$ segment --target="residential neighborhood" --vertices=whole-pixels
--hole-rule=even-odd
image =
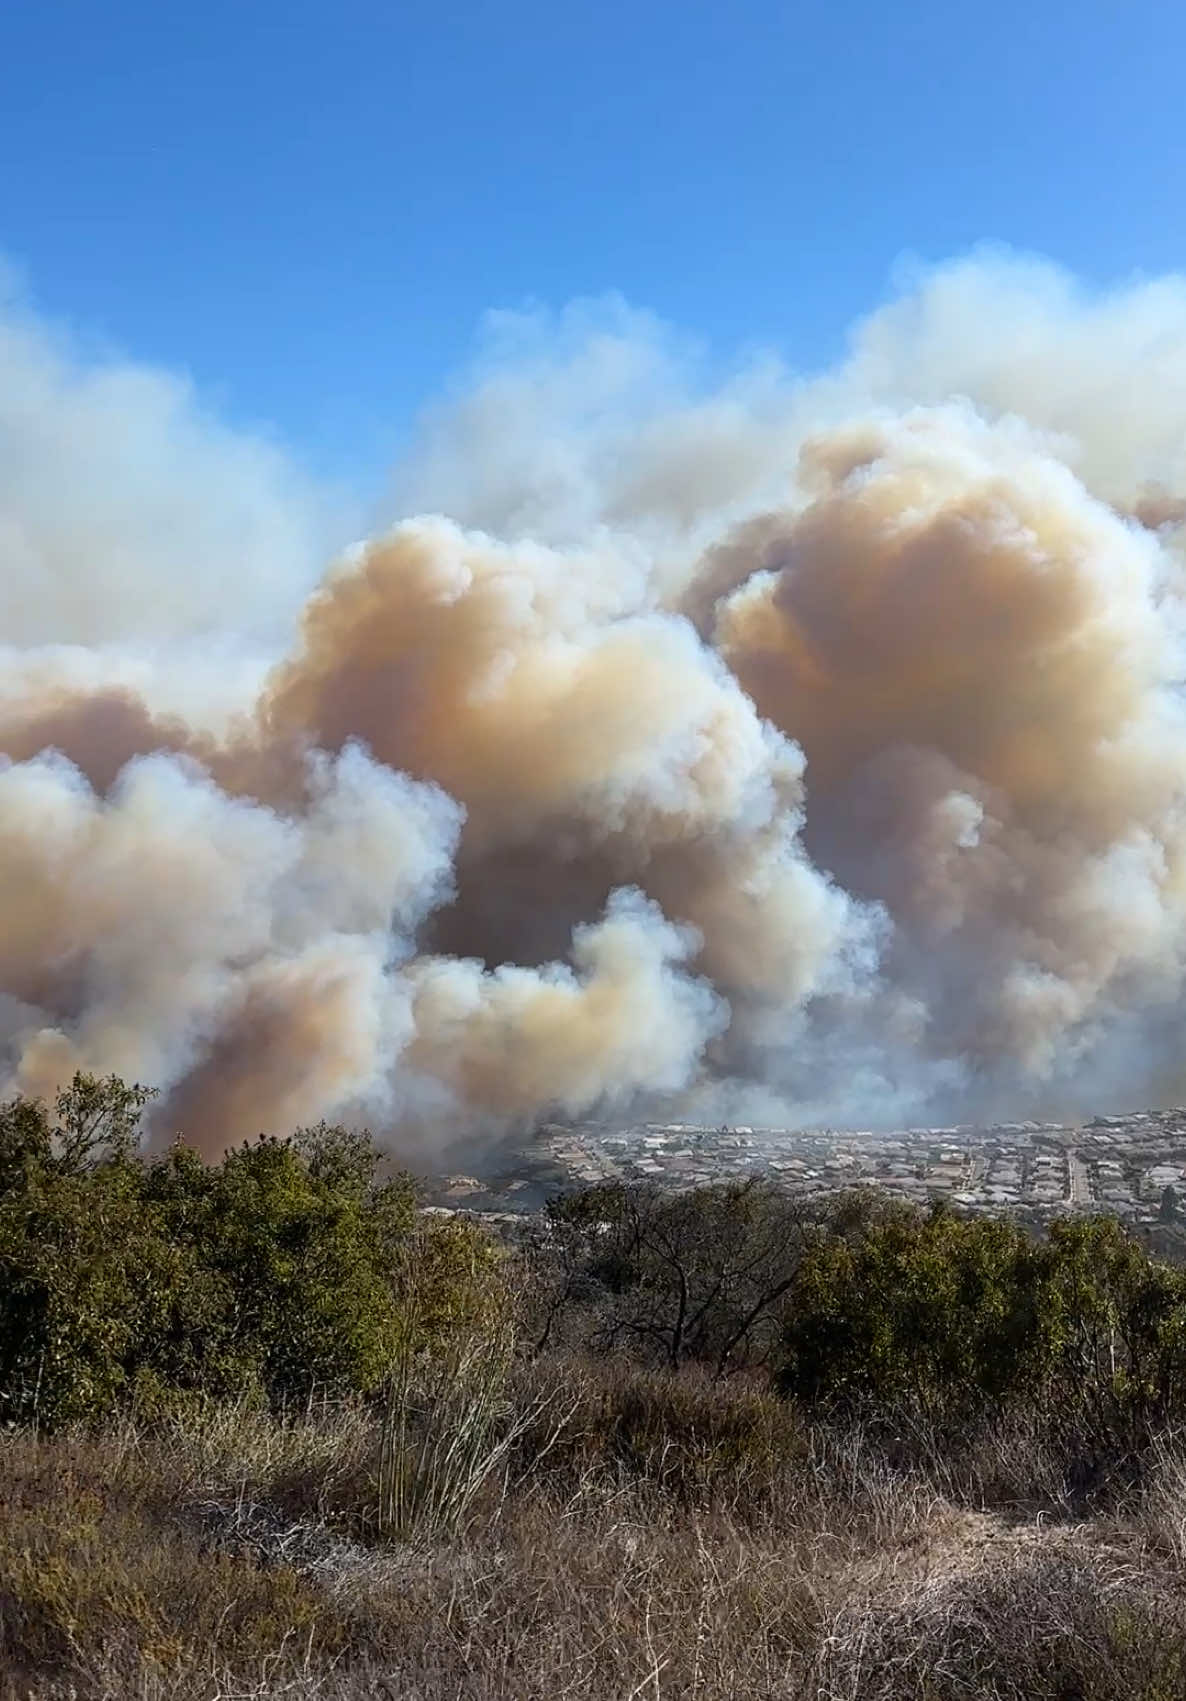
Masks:
[[[1070,1212],[1103,1211],[1186,1242],[1186,1107],[1098,1117],[1075,1125],[1032,1121],[985,1126],[961,1125],[876,1132],[642,1122],[626,1125],[589,1122],[544,1125],[531,1141],[503,1152],[487,1174],[446,1176],[431,1184],[430,1195],[437,1208],[517,1213],[537,1208],[547,1196],[568,1188],[614,1180],[643,1181],[674,1190],[758,1175],[803,1194],[869,1186],[921,1204],[941,1197],[966,1210],[984,1213],[1013,1212],[1039,1222]]]

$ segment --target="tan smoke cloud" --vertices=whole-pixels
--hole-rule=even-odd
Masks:
[[[424,959],[411,972],[415,1034],[408,1062],[457,1088],[466,1101],[494,1114],[530,1115],[547,1106],[577,1113],[602,1100],[626,1102],[643,1089],[661,1092],[681,1088],[692,1078],[706,1041],[723,1022],[725,1013],[710,988],[679,973],[677,968],[695,949],[695,936],[677,931],[637,894],[617,892],[601,922],[577,929],[572,948],[574,968],[555,966],[541,973],[505,965],[488,972],[473,960]]]
[[[533,933],[555,951],[623,883],[644,885],[671,918],[693,925],[702,937],[702,965],[728,994],[763,987],[792,1003],[811,993],[860,924],[847,901],[801,855],[794,836],[803,799],[801,752],[761,720],[733,677],[681,618],[639,605],[648,588],[612,555],[576,556],[525,546],[507,548],[439,524],[406,526],[350,563],[309,605],[301,651],[275,675],[260,712],[268,744],[303,738],[332,749],[360,733],[380,761],[439,783],[467,809],[458,905],[444,922],[461,948],[498,963],[490,930],[534,961]]]
[[[263,567],[228,560],[205,593],[177,564],[203,564],[226,517],[187,536],[178,486],[224,459],[240,481],[228,512],[285,513],[286,468],[192,422],[184,394],[72,367],[27,325],[6,328],[25,425],[0,403],[0,428],[50,446],[30,490],[0,485],[0,570],[13,608],[0,653],[0,1071],[8,1085],[48,1092],[76,1066],[118,1071],[164,1088],[157,1133],[181,1129],[205,1148],[326,1115],[368,1119],[384,1129],[494,1127],[659,1098],[718,1117],[744,1101],[780,1115],[887,1117],[933,1104],[1026,1107],[1068,1090],[1148,1094],[1172,1055],[1186,956],[1181,590],[1186,506],[1186,291],[1173,281],[1090,303],[1051,269],[989,257],[924,276],[855,332],[849,357],[832,375],[794,382],[767,361],[706,396],[689,383],[683,353],[654,323],[615,307],[608,329],[589,308],[562,325],[558,351],[528,322],[502,325],[502,352],[453,412],[436,415],[403,484],[457,516],[410,520],[342,557],[304,603],[295,637],[267,672],[233,641],[195,638],[204,622],[233,635],[243,578],[245,623],[300,599],[266,592],[278,522]],[[155,487],[139,423],[102,448],[96,423],[140,407],[173,421],[169,467]],[[53,457],[89,467],[78,511],[52,515],[42,489]],[[310,526],[297,515],[292,585],[300,584]],[[151,526],[133,496],[146,477],[159,509]]]
[[[1178,997],[1185,944],[1182,758],[1186,741],[1177,612],[1165,597],[1165,558],[1156,540],[1096,501],[1022,429],[987,426],[967,410],[943,410],[828,434],[804,446],[804,479],[817,495],[802,512],[751,522],[712,554],[716,644],[760,709],[802,742],[811,783],[809,843],[854,893],[885,902],[899,927],[899,955],[926,956],[939,1043],[958,1053],[1014,1058],[1023,1071],[1043,1071],[1100,1016],[1133,1003]]]

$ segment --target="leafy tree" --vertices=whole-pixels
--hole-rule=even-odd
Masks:
[[[932,1421],[966,1415],[971,1408],[1000,1402],[1026,1372],[1026,1352],[1032,1334],[1033,1246],[1015,1225],[1005,1220],[966,1220],[940,1207],[924,1219],[897,1213],[870,1222],[855,1236],[829,1234],[808,1250],[789,1301],[780,1383],[784,1390],[813,1401],[913,1409]]]
[[[1039,1289],[1036,1304],[1043,1360],[1049,1368],[1043,1397],[1048,1409],[1065,1424],[1085,1425],[1109,1449],[1141,1447],[1159,1426],[1181,1417],[1186,1406],[1186,1271],[1152,1258],[1115,1218],[1101,1216],[1055,1224],[1039,1253]]]
[[[413,1334],[427,1347],[500,1297],[492,1243],[472,1228],[419,1222],[407,1177],[379,1178],[379,1154],[368,1136],[322,1125],[288,1140],[260,1139],[209,1165],[181,1144],[155,1160],[137,1155],[136,1135],[147,1092],[79,1075],[51,1109],[21,1098],[0,1109],[0,1419],[56,1424],[100,1415],[122,1399],[188,1390],[216,1394],[254,1390],[270,1401],[302,1400],[314,1390],[367,1393],[381,1387],[397,1347]]]
[[[949,1430],[1023,1404],[1064,1435],[1114,1453],[1143,1446],[1159,1425],[1182,1416],[1186,1394],[1186,1273],[1151,1258],[1114,1218],[1075,1219],[1053,1225],[1046,1239],[1034,1238],[1013,1221],[963,1218],[939,1206],[927,1216],[899,1214],[867,1222],[855,1234],[825,1233],[807,1251],[789,1295],[777,1382],[784,1391],[806,1401],[847,1408],[890,1423],[915,1413],[933,1429]]]
[[[155,1095],[151,1089],[126,1085],[116,1077],[100,1078],[77,1072],[70,1086],[58,1093],[51,1112],[40,1100],[19,1096],[0,1106],[0,1195],[20,1187],[35,1174],[77,1174],[101,1156],[128,1159],[136,1150],[143,1110]]]

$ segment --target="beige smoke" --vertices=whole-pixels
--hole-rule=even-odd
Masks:
[[[557,361],[538,348],[482,378],[452,416],[436,416],[404,485],[460,517],[409,520],[342,557],[306,601],[284,656],[262,671],[263,613],[288,626],[294,600],[265,586],[282,525],[253,531],[268,560],[229,562],[205,588],[179,564],[204,562],[217,526],[189,523],[173,461],[155,499],[176,521],[162,557],[128,483],[54,514],[44,492],[52,460],[134,464],[140,425],[100,453],[96,411],[172,408],[171,443],[200,442],[185,466],[234,468],[240,509],[272,515],[288,474],[260,451],[241,457],[156,382],[100,382],[8,327],[18,404],[0,419],[34,463],[39,418],[48,450],[28,488],[0,487],[0,565],[13,609],[0,657],[0,1059],[7,1086],[48,1092],[77,1066],[121,1072],[164,1088],[157,1133],[180,1129],[207,1149],[325,1115],[368,1120],[400,1139],[662,1101],[714,1117],[759,1102],[781,1117],[1031,1106],[1074,1093],[1151,1095],[1174,1056],[1186,958],[1181,582],[1186,498],[1186,293],[1174,280],[1090,304],[1050,269],[984,259],[933,273],[857,330],[847,362],[825,378],[793,383],[767,362],[710,397],[682,394],[679,353],[651,323],[616,308],[612,334],[567,325]],[[251,646],[234,642],[240,576]],[[85,557],[89,510],[99,528],[92,568]]]
[[[827,434],[803,447],[802,478],[815,497],[804,511],[752,521],[710,555],[715,643],[759,708],[802,742],[812,783],[809,840],[853,892],[885,903],[898,926],[898,957],[926,960],[937,1044],[957,1055],[1015,1059],[1023,1073],[1046,1072],[1115,1010],[1178,999],[1186,954],[1186,841],[1182,808],[1186,737],[1177,610],[1166,593],[1166,557],[1155,536],[1116,517],[1018,427],[988,426],[967,410],[947,409]]]

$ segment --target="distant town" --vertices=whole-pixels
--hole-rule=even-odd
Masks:
[[[941,1197],[964,1209],[984,1213],[1014,1212],[1040,1222],[1068,1212],[1107,1212],[1186,1245],[1186,1107],[1100,1117],[1074,1126],[1039,1122],[886,1131],[819,1131],[645,1123],[628,1126],[590,1123],[544,1126],[529,1144],[508,1153],[492,1175],[441,1177],[429,1195],[436,1208],[517,1214],[535,1209],[557,1191],[604,1181],[643,1181],[672,1190],[757,1175],[804,1194],[868,1186],[921,1204]]]

